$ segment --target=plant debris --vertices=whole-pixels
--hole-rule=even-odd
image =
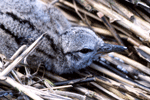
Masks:
[[[46,70],[41,65],[34,67],[28,65],[26,61],[26,57],[33,51],[42,40],[46,33],[42,35],[28,47],[26,45],[22,45],[11,58],[6,58],[5,55],[0,54],[0,95],[0,99],[7,100],[49,100],[53,99],[58,100],[120,100],[150,100],[150,16],[150,0],[41,0],[48,5],[53,5],[60,9],[73,26],[87,27],[91,29],[100,37],[107,43],[124,46],[129,49],[124,52],[116,53],[114,52],[102,54],[98,54],[94,59],[94,61],[89,67],[70,74],[65,74],[59,75],[50,72]],[[24,60],[24,62],[20,61]]]

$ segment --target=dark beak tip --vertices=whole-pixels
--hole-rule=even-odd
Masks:
[[[121,52],[127,50],[127,47],[118,45],[118,47],[117,45],[114,51]]]
[[[124,50],[127,50],[127,47],[123,47]]]
[[[120,49],[124,51],[125,50],[127,50],[127,47],[123,46],[122,45]]]

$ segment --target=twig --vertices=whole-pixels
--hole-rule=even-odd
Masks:
[[[81,5],[87,10],[90,12],[93,10],[91,6],[84,0],[76,0],[76,2],[77,2]]]
[[[99,82],[105,85],[109,85],[107,86],[112,87],[116,89],[124,92],[137,97],[137,98],[144,99],[150,99],[150,96],[146,94],[148,93],[147,92],[137,88],[135,88],[131,86],[125,85],[127,84],[120,83],[108,78],[104,77],[98,77],[96,78],[97,82]]]
[[[59,90],[55,91],[56,94],[63,95],[64,96],[76,98],[80,100],[86,100],[86,96],[85,96],[75,93],[64,91],[57,91]]]
[[[150,55],[150,48],[144,45],[140,44],[131,38],[128,38],[127,41],[128,41],[135,46],[146,52],[146,53]]]
[[[131,20],[131,18],[134,18],[134,24],[138,25],[139,27],[143,27],[141,28],[148,30],[146,31],[150,30],[149,26],[150,28],[150,24],[144,20],[134,14],[128,9],[126,9],[128,8],[124,6],[119,3],[118,0],[108,0],[111,1],[112,8],[116,7],[120,10],[114,9],[118,14],[119,14],[125,17],[126,19]],[[104,3],[105,2],[109,2],[107,0],[103,0]],[[125,14],[120,13],[119,11],[123,12]],[[105,5],[110,8],[109,6],[103,3]],[[103,2],[101,0],[97,0],[101,2]],[[129,17],[126,17],[127,16]],[[139,24],[136,24],[137,23]]]
[[[73,87],[72,85],[65,85],[63,86],[57,86],[51,88],[53,89],[61,89]]]
[[[113,25],[114,28],[119,31],[128,36],[128,38],[131,38],[137,41],[138,43],[142,44],[142,42],[137,39],[138,38],[133,37],[131,32],[128,30],[123,29],[115,25]]]
[[[80,86],[77,86],[74,88],[81,92],[90,97],[93,97],[98,100],[107,100],[105,99],[97,93],[93,91],[92,91]]]
[[[125,64],[124,64],[123,60],[121,58],[120,60],[116,60],[116,59],[110,56],[108,55],[110,54],[106,54],[100,57],[103,58],[108,61],[112,64],[114,64],[117,68],[119,70],[125,74],[126,74],[135,79],[139,78],[138,77],[138,74],[140,74],[138,70],[137,70],[133,67],[129,65]],[[123,61],[119,61],[121,60],[122,60]],[[117,57],[116,56],[116,58],[117,58]]]
[[[113,55],[111,56],[117,57],[121,59],[126,63],[130,65],[131,65],[137,69],[138,69],[144,73],[145,73],[149,75],[150,75],[150,69],[147,67],[129,58],[117,53],[114,52],[109,54]]]
[[[79,11],[97,20],[101,22],[101,18],[100,20],[96,15],[94,15],[85,10],[80,8],[77,6],[78,11]],[[67,1],[61,0],[59,0],[60,2],[61,3],[74,9],[74,5]]]
[[[122,59],[119,60],[117,60],[115,58],[111,57],[107,54],[106,54],[103,56],[101,57],[105,59],[108,61],[113,64],[117,66],[117,69],[122,71],[124,73],[135,79],[137,79],[135,81],[138,79],[138,80],[142,80],[146,81],[150,83],[150,77],[146,75],[145,75],[141,72],[134,68],[134,67],[124,63],[123,60]],[[122,60],[122,61],[120,61],[120,60]]]
[[[75,0],[73,0],[74,7],[75,11],[79,17],[83,20],[84,23],[85,21],[85,20],[78,11],[78,10]]]
[[[26,85],[24,86],[29,89],[30,89],[30,91],[34,93],[47,100],[47,99],[50,100],[48,99],[53,100],[73,100],[71,98],[62,96],[59,95],[54,93],[50,93],[49,91],[43,91],[39,89]]]
[[[10,59],[10,60],[14,60],[27,46],[26,45],[22,45],[14,54]],[[9,62],[6,62],[4,66],[6,66],[4,67],[8,66]]]
[[[131,14],[127,9],[124,9],[120,7],[122,5],[120,5],[114,0],[99,0],[97,1],[108,7],[115,11],[126,18],[126,19],[130,20],[131,16],[133,16],[132,12]]]
[[[120,37],[112,26],[106,18],[103,13],[99,12],[97,14],[102,20],[104,24],[108,29],[117,41],[120,45],[125,46],[123,42]],[[124,51],[129,55],[129,51],[127,50]]]
[[[103,62],[104,61],[98,61],[98,63],[102,64],[100,65],[106,66],[104,67],[114,72],[118,75],[125,78],[130,79],[126,74],[122,73],[113,67],[108,64]],[[105,58],[105,57],[104,56],[104,58]],[[107,59],[106,58],[106,60],[107,60]]]
[[[106,100],[104,98],[95,92],[92,91],[78,85],[79,86],[74,87],[76,90],[81,92],[90,97],[93,97],[99,100]],[[45,74],[47,76],[54,80],[59,81],[66,81],[66,79],[60,76],[49,73],[51,72],[46,71]],[[42,72],[42,70],[39,71]]]
[[[108,70],[102,67],[95,64],[91,64],[90,67],[91,68],[103,73],[111,77],[124,82],[131,85],[135,87],[137,87],[146,91],[150,92],[150,89],[146,87],[134,82],[121,77],[120,76],[115,74],[116,73],[111,72]]]
[[[87,1],[96,9],[101,12],[112,20],[115,21],[122,26],[126,28],[134,33],[138,36],[142,38],[144,42],[145,41],[146,41],[150,42],[150,39],[148,31],[146,31],[140,27],[134,24],[117,13],[116,12],[112,12],[110,9],[99,3],[94,2],[94,1],[89,0],[85,0]]]
[[[131,93],[124,92],[120,90],[116,89],[112,87],[110,87],[106,85],[102,84],[101,86],[109,91],[113,93],[124,100],[137,100],[136,96],[129,94]]]
[[[10,59],[10,60],[14,60],[23,50],[28,46],[24,45],[20,47]],[[13,69],[11,72],[16,79],[19,83],[22,83],[17,75]],[[10,62],[6,62],[4,66],[6,66],[4,67],[8,66],[9,63],[10,65]]]
[[[82,83],[88,82],[95,81],[95,77],[90,77],[92,78],[83,78],[70,80],[58,82],[54,83],[56,86],[65,85],[70,85]]]
[[[51,89],[55,90],[59,89],[63,89],[73,87],[72,85],[67,85],[63,86],[59,86],[48,88],[44,88],[39,90],[46,91]]]
[[[3,76],[7,75],[18,63],[21,63],[19,62],[25,58],[25,57],[29,55],[29,53],[33,51],[37,45],[41,42],[42,39],[45,34],[42,34],[39,38],[26,49],[20,56],[15,59],[13,63],[12,63],[5,69],[4,70],[1,74],[0,72],[0,77]]]
[[[96,83],[94,82],[90,82],[90,84],[91,84],[104,92],[111,96],[117,100],[124,100],[122,99],[116,95],[102,87]]]
[[[58,0],[52,0],[54,1],[50,2],[49,6],[53,5],[58,2],[60,1]]]
[[[27,95],[31,98],[35,100],[44,100],[32,92],[28,89],[26,88],[22,85],[12,79],[8,77],[5,77],[1,76],[0,78],[3,79],[5,79],[5,82],[9,84],[21,92],[22,92]]]
[[[140,15],[141,15],[142,18],[146,20],[146,21],[150,23],[150,19],[146,14],[139,10],[135,8],[136,12]]]
[[[120,38],[120,37],[116,32],[115,30],[108,21],[105,17],[103,13],[99,12],[97,14],[102,20],[104,24],[108,29],[114,37],[116,39],[120,45],[124,46],[124,45],[121,39]]]
[[[142,74],[140,74],[138,75],[140,79],[144,80],[150,83],[150,77],[146,75]]]

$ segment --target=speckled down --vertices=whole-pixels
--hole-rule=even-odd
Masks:
[[[96,36],[94,32],[89,29],[81,27],[72,27],[70,23],[67,20],[61,13],[57,8],[50,6],[47,5],[38,0],[0,0],[0,43],[0,53],[4,54],[5,55],[9,58],[11,57],[20,46],[24,44],[29,45],[35,41],[41,34],[46,32],[48,35],[45,36],[42,42],[31,55],[28,56],[27,61],[29,65],[33,65],[36,66],[40,64],[43,64],[47,70],[49,70],[55,72],[59,74],[65,73],[69,73],[73,72],[82,68],[84,68],[92,63],[92,60],[97,51],[104,43],[101,39]]]

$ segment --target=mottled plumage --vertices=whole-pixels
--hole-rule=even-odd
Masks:
[[[0,53],[4,54],[5,55],[9,58],[11,57],[20,46],[24,44],[29,45],[34,41],[43,33],[47,33],[42,42],[31,55],[28,56],[27,61],[29,65],[37,65],[42,63],[47,69],[48,70],[50,70],[59,74],[66,73],[70,73],[79,69],[84,68],[92,63],[92,60],[95,55],[100,49],[100,47],[103,52],[102,47],[105,43],[101,39],[96,36],[94,32],[89,29],[81,27],[72,27],[70,23],[67,20],[61,13],[57,8],[50,6],[47,5],[38,0],[0,0]]]

